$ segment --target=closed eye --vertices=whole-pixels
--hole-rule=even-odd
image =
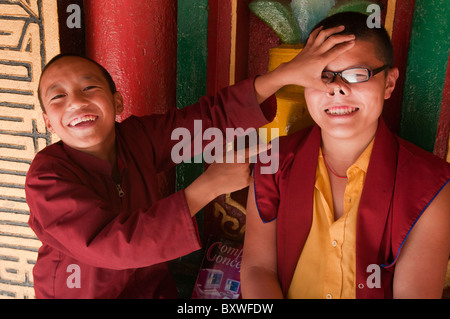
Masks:
[[[49,100],[51,101],[56,100],[64,97],[66,95],[62,94],[57,94],[59,95],[56,95]]]
[[[84,88],[83,91],[87,91],[92,89],[99,88],[96,86],[88,86]]]

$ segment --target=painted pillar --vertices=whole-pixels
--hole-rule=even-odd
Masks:
[[[399,135],[426,150],[432,152],[434,148],[443,96],[449,54],[450,40],[450,23],[448,18],[450,13],[450,2],[446,0],[427,1],[423,0],[416,0],[411,35],[406,78],[405,83]]]
[[[248,8],[249,0],[209,0],[208,39],[207,84],[207,93],[212,95],[222,88],[236,83],[247,78],[249,43],[250,12]],[[206,237],[212,235],[236,241],[243,241],[245,226],[246,206],[248,187],[240,191],[222,195],[213,200],[206,208],[204,232]]]
[[[121,121],[132,115],[141,116],[156,113],[163,113],[176,106],[176,53],[177,49],[176,22],[176,1],[172,0],[139,1],[131,0],[112,0],[106,1],[84,0],[86,32],[86,51],[87,55],[103,65],[111,74],[116,83],[117,89],[123,94],[125,110],[116,120]],[[174,171],[159,174],[159,190],[162,197],[174,192]]]
[[[394,64],[399,70],[399,77],[396,84],[396,87],[389,99],[385,101],[383,113],[383,117],[389,127],[396,133],[398,132],[400,123],[403,94],[407,64],[411,30],[414,10],[415,0],[401,0],[403,1],[390,0],[387,5],[386,22],[385,27],[390,32],[393,46],[395,59]]]
[[[439,119],[436,141],[434,149],[434,154],[440,157],[445,159],[450,163],[450,54],[449,56],[449,60],[447,64],[447,70],[441,108]]]
[[[126,112],[117,119],[122,120],[132,114],[140,116],[155,113],[162,113],[176,104],[176,50],[177,46],[176,27],[176,1],[172,0],[139,1],[131,0],[112,0],[106,1],[84,0],[86,28],[86,47],[87,55],[102,64],[111,74],[124,98]]]
[[[208,5],[207,0],[178,0],[178,7],[177,36],[178,45],[177,56],[177,86],[176,90],[177,102],[177,108],[181,109],[186,106],[197,103],[200,98],[206,94],[206,64],[208,52],[207,43],[208,9]],[[177,168],[177,177],[176,190],[184,189],[194,181],[204,171],[204,164],[193,160],[193,163],[181,163]],[[200,223],[200,217],[197,218]]]
[[[177,84],[176,88],[177,106],[179,109],[197,102],[200,98],[206,94],[206,64],[208,52],[207,43],[208,11],[208,0],[178,0],[177,21]],[[170,268],[176,282],[179,296],[181,298],[190,298],[195,284],[202,258],[203,252],[200,250],[187,256],[178,259],[170,263]],[[176,170],[176,189],[184,189],[204,171],[204,163],[181,163]],[[200,212],[196,214],[196,218],[201,238],[203,237],[203,223],[204,213]]]

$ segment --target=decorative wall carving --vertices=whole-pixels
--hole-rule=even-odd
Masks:
[[[29,211],[26,203],[24,187],[26,173],[33,158],[38,151],[53,142],[53,138],[47,130],[43,121],[36,91],[41,71],[47,61],[59,52],[59,44],[56,0],[0,0],[0,298],[34,298],[32,271],[41,244],[33,232],[28,226]]]

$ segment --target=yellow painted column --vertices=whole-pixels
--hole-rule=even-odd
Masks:
[[[397,0],[388,0],[387,7],[385,22],[385,27],[387,31],[391,38],[392,39],[393,30],[394,24],[395,13],[396,5]]]
[[[0,298],[34,298],[32,270],[37,257],[37,252],[41,244],[33,232],[28,226],[29,211],[26,203],[24,187],[26,173],[32,160],[37,152],[55,140],[46,130],[37,96],[37,87],[42,68],[53,56],[59,53],[59,39],[57,5],[57,0],[12,0],[0,3]]]

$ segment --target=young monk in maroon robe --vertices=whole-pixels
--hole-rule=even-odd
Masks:
[[[316,123],[313,127],[279,139],[279,169],[271,174],[260,174],[263,164],[257,163],[254,170],[254,182],[249,191],[246,231],[241,275],[243,298],[441,298],[450,250],[450,164],[435,156],[422,150],[391,133],[381,118],[384,100],[390,98],[398,77],[398,69],[393,66],[393,51],[388,34],[383,28],[368,29],[366,16],[355,13],[344,13],[327,18],[312,32],[304,50],[286,66],[296,65],[298,83],[305,87],[305,96],[309,112]],[[319,90],[320,85],[336,84],[333,92]],[[351,49],[332,55],[344,45],[350,45]],[[353,42],[343,43],[350,35],[356,36]]]

